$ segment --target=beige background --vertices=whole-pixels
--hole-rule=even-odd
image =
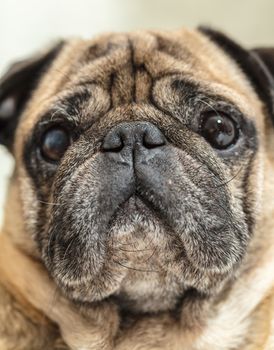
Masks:
[[[274,0],[141,0],[0,0],[0,74],[5,70],[9,62],[27,55],[58,37],[75,36],[89,37],[99,32],[106,31],[121,31],[139,28],[161,28],[170,29],[185,26],[194,27],[199,24],[207,24],[221,29],[234,37],[240,42],[248,46],[259,45],[274,45]],[[0,146],[0,223],[2,216],[2,207],[5,195],[6,184],[12,170],[12,159]]]

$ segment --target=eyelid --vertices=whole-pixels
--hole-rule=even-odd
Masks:
[[[36,132],[44,132],[48,129],[54,127],[61,127],[67,129],[68,131],[72,131],[77,129],[78,127],[79,129],[79,124],[74,122],[74,119],[61,116],[60,115],[53,118],[49,118],[48,115],[45,117],[37,123],[36,128],[35,127]]]
[[[228,103],[224,101],[216,101],[215,103],[211,105],[209,103],[207,108],[202,108],[201,112],[200,113],[201,115],[205,113],[210,113],[210,112],[218,114],[224,114],[231,118],[232,120],[240,126],[242,126],[242,125],[246,119],[246,118],[239,108],[236,105]]]
[[[42,115],[40,117],[40,124],[55,122],[57,123],[60,122],[66,122],[71,123],[77,125],[80,123],[79,116],[77,115],[72,115],[68,113],[64,107],[60,105],[61,106],[55,106]]]

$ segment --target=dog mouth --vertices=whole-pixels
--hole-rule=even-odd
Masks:
[[[126,224],[130,224],[130,222],[135,221],[134,218],[146,218],[147,220],[151,220],[160,219],[156,209],[136,191],[136,192],[131,195],[122,203],[118,207],[109,222],[109,226],[118,226],[118,225],[122,226]]]
[[[131,313],[163,311],[173,309],[176,305],[181,295],[183,295],[187,287],[180,277],[175,274],[173,270],[173,264],[181,253],[182,248],[181,244],[177,241],[177,251],[170,252],[170,246],[176,246],[176,243],[172,244],[169,237],[167,237],[162,218],[158,214],[156,209],[138,193],[133,193],[125,202],[119,206],[110,222],[111,227],[110,234],[115,245],[114,250],[120,250],[119,258],[116,257],[113,262],[120,267],[124,275],[118,287],[110,296],[118,303],[120,310]]]

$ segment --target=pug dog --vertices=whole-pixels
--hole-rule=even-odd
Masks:
[[[247,350],[274,349],[274,126],[274,48],[245,49],[220,32],[202,27],[195,30],[158,31],[106,34],[91,40],[72,39],[63,41],[29,59],[15,63],[0,80],[0,142],[14,155],[15,167],[9,186],[0,246],[0,350],[91,349]]]

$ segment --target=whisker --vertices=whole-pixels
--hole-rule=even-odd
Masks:
[[[243,165],[242,167],[240,167],[236,174],[235,174],[228,180],[215,186],[209,186],[212,188],[219,188],[226,185],[232,181],[240,174],[243,169]]]
[[[152,258],[155,254],[157,250],[157,247],[155,247],[151,255],[145,260],[143,261],[146,262],[147,262],[152,259]]]
[[[123,252],[129,252],[136,253],[141,252],[150,251],[153,249],[151,248],[136,250],[131,250],[123,249],[119,247],[116,248],[115,246],[114,249],[117,249]]]
[[[136,268],[131,267],[123,264],[115,260],[113,260],[113,262],[127,269],[132,270],[139,272],[157,273],[161,272],[160,271],[154,270],[148,270]]]
[[[211,105],[205,101],[201,99],[197,98],[196,99],[197,101],[201,101],[200,102],[208,107],[213,111],[219,116],[220,116],[219,112]]]
[[[61,206],[61,204],[52,202],[48,202],[41,200],[38,199],[38,203],[39,202],[43,204],[55,206]]]
[[[51,261],[51,257],[50,248],[51,242],[55,233],[55,231],[53,231],[50,235],[47,246],[47,254],[49,261]]]
[[[66,256],[68,251],[69,251],[69,249],[73,243],[74,243],[77,238],[77,235],[75,235],[71,240],[66,249],[63,258],[62,256],[62,261],[65,261]]]

